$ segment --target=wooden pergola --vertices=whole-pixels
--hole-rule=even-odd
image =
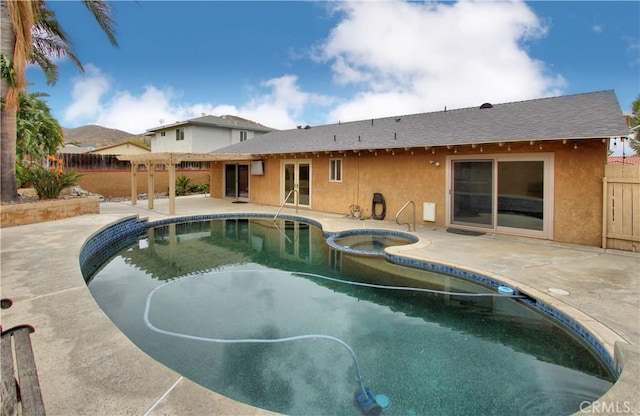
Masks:
[[[117,156],[118,160],[129,161],[131,165],[131,197],[132,205],[137,205],[137,194],[138,196],[137,177],[138,169],[139,165],[145,165],[147,170],[148,196],[148,209],[153,209],[155,191],[154,174],[156,165],[163,165],[167,166],[169,177],[169,215],[175,214],[175,205],[176,165],[186,161],[200,162],[205,161],[211,162],[224,161],[253,160],[255,156],[248,154],[224,154],[206,153],[202,154],[188,153],[147,153],[145,154],[139,154],[121,155]],[[212,184],[209,185],[211,190]]]

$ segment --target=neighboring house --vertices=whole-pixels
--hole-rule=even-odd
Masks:
[[[144,136],[151,138],[151,151],[155,153],[164,152],[189,153],[207,153],[223,147],[253,139],[255,137],[273,131],[273,129],[240,117],[225,115],[220,117],[208,115],[201,117],[148,129]]]
[[[145,154],[151,152],[151,150],[143,146],[133,143],[129,142],[125,142],[102,147],[101,147],[91,151],[92,154],[115,155]]]
[[[603,178],[610,138],[627,136],[629,132],[614,91],[597,92],[492,105],[487,103],[470,108],[358,121],[271,132],[252,140],[219,149],[211,155],[227,161],[212,165],[211,197],[243,198],[257,204],[306,208],[317,211],[349,215],[359,208],[362,216],[394,220],[400,209],[408,202],[408,208],[400,217],[401,222],[413,222],[413,200],[418,225],[446,227],[489,233],[500,233],[597,246],[601,244],[603,216]],[[164,128],[168,135],[179,126],[192,126],[184,124]],[[167,140],[176,141],[174,132]]]
[[[640,155],[636,154],[632,154],[634,155],[624,156],[609,156],[608,161],[609,164],[620,165],[640,165]]]
[[[66,143],[63,147],[58,149],[57,152],[59,154],[73,154],[88,153],[95,149],[93,148],[95,147],[85,146],[79,146],[75,144],[71,143]]]

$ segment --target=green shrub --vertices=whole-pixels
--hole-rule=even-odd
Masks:
[[[207,193],[208,189],[208,185],[204,184],[194,184],[196,185],[192,185],[189,190],[192,193]]]
[[[191,183],[191,179],[186,177],[185,175],[182,175],[176,179],[176,191],[175,189],[176,196],[180,196],[188,194],[190,191]]]
[[[205,193],[208,191],[208,185],[204,184],[192,184],[191,179],[186,177],[185,175],[182,175],[176,179],[176,185],[175,192],[176,196],[182,196],[190,194]]]
[[[75,171],[65,172],[62,159],[57,159],[53,156],[49,156],[50,165],[48,168],[35,164],[25,169],[24,174],[24,180],[34,188],[40,199],[53,199],[58,197],[60,193],[65,187],[77,185],[79,179],[82,175],[76,173]]]

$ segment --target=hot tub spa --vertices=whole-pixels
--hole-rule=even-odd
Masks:
[[[374,256],[384,256],[387,247],[411,244],[418,242],[418,238],[414,235],[406,233],[394,231],[374,229],[359,229],[357,230],[350,230],[333,234],[327,237],[327,242],[332,248],[355,255]]]

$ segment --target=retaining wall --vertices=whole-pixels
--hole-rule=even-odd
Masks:
[[[65,199],[47,200],[29,203],[5,205],[0,205],[0,228],[29,224],[62,219],[87,214],[97,214],[100,212],[99,203],[99,197],[94,196]]]

